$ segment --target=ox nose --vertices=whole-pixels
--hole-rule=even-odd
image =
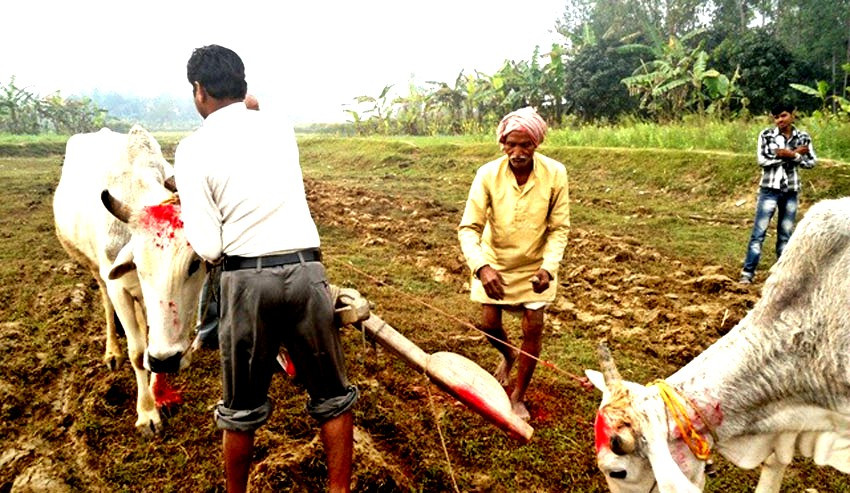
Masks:
[[[148,354],[148,366],[151,372],[156,373],[178,373],[179,371],[182,357],[182,353],[179,352],[164,359],[160,359],[152,355]]]

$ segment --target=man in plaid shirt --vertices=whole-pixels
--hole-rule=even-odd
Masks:
[[[760,259],[762,246],[768,226],[774,212],[778,210],[777,226],[776,257],[779,258],[793,230],[796,218],[800,185],[798,167],[810,169],[816,165],[816,157],[810,135],[794,127],[794,106],[789,103],[778,103],[771,111],[776,126],[763,130],[758,137],[757,161],[763,172],[756,207],[754,224],[741,274],[740,283],[751,284]]]

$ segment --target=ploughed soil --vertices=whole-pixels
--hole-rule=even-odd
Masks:
[[[572,378],[594,364],[591,351],[597,340],[607,338],[617,356],[631,362],[623,374],[638,381],[666,375],[730,330],[756,302],[760,285],[742,287],[734,281],[738,266],[694,265],[661,255],[634,238],[601,235],[585,226],[574,227],[560,274],[558,299],[548,310],[542,357],[548,362],[538,367],[527,398],[535,434],[530,444],[522,446],[416,374],[396,357],[364,339],[353,327],[342,329],[349,370],[362,395],[355,409],[354,491],[454,491],[453,477],[461,491],[604,491],[604,481],[594,466],[592,420],[600,393],[582,389]],[[214,350],[199,350],[191,367],[173,379],[183,392],[184,403],[168,413],[166,430],[158,437],[146,437],[135,431],[135,383],[128,363],[111,372],[101,363],[104,339],[100,296],[90,274],[69,259],[52,236],[50,205],[51,185],[37,187],[31,203],[20,205],[30,218],[23,223],[1,222],[3,242],[24,242],[26,228],[36,228],[48,246],[26,258],[8,259],[15,271],[6,276],[1,301],[5,305],[0,327],[0,352],[4,368],[0,375],[0,491],[223,491],[219,433],[212,422],[212,408],[219,397],[218,356]],[[459,321],[474,323],[479,311],[467,298],[468,274],[452,231],[461,214],[456,207],[326,182],[307,181],[311,210],[322,231],[330,281],[357,288],[373,302],[379,315],[427,351],[453,351],[468,356],[490,372],[498,360],[484,337]],[[281,374],[273,382],[274,417],[259,431],[251,483],[255,491],[316,491],[322,489],[326,467],[316,427],[303,410],[307,398],[294,382]],[[507,316],[511,336],[518,341],[516,320]],[[741,474],[720,463],[723,474]],[[731,491],[719,483],[708,490]],[[752,475],[734,477],[754,484]]]

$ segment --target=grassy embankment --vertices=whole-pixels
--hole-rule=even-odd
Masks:
[[[60,171],[61,157],[0,157],[4,199],[0,203],[0,336],[0,349],[12,366],[3,378],[0,431],[18,444],[27,435],[44,441],[68,439],[65,433],[103,455],[83,460],[57,455],[54,459],[71,461],[66,482],[80,489],[167,491],[212,491],[221,487],[217,437],[209,422],[209,407],[217,399],[215,355],[199,358],[188,381],[195,401],[171,420],[166,436],[150,445],[132,431],[133,383],[128,368],[107,377],[98,363],[102,349],[98,295],[90,293],[84,311],[67,307],[76,283],[92,289],[87,273],[56,274],[66,257],[52,234],[50,199]],[[432,304],[464,320],[475,320],[477,312],[456,282],[439,282],[425,267],[428,255],[458,256],[454,231],[474,169],[499,153],[489,137],[445,138],[337,138],[302,136],[300,144],[304,175],[370,201],[379,196],[415,202],[419,217],[428,218],[427,209],[441,212],[417,233],[414,250],[399,243],[405,232],[390,231],[379,238],[334,223],[319,223],[332,281],[357,287],[376,303],[378,313],[431,353],[442,350],[461,352],[488,368],[496,361],[487,344],[454,322],[398,295],[397,290]],[[540,151],[565,163],[570,171],[573,227],[629,239],[671,258],[698,265],[722,265],[727,273],[737,273],[748,231],[758,171],[752,159],[753,131],[740,143],[717,153],[686,149],[608,149],[615,142],[593,137],[594,148],[569,142],[570,132],[554,132]],[[443,399],[438,401],[439,419],[461,490],[502,491],[601,491],[602,482],[593,465],[591,419],[598,399],[541,367],[535,379],[553,398],[570,421],[536,423],[536,437],[529,446],[518,447],[475,416]],[[401,473],[359,471],[360,484],[370,491],[393,491],[405,476],[412,491],[445,491],[452,488],[420,379],[390,355],[376,358],[353,331],[344,332],[352,375],[364,394],[354,419],[379,444],[375,446]],[[303,396],[286,381],[278,388],[276,418],[258,438],[258,459],[266,464],[260,484],[276,490],[297,484],[306,490],[321,485],[322,464],[310,461],[307,477],[300,477],[268,460],[275,450],[309,442],[313,428],[303,414]],[[578,373],[585,367],[594,367],[593,338],[568,330],[548,334],[543,356],[569,372]],[[804,208],[818,200],[850,193],[850,170],[842,163],[830,163],[805,174]],[[673,370],[673,363],[642,353],[639,340],[617,355],[624,374],[640,382]],[[71,386],[79,395],[79,414],[56,418],[56,402],[38,390],[56,380],[73,381],[79,372],[92,381],[86,386]],[[785,486],[796,492],[814,486],[837,492],[850,484],[840,476],[807,468]],[[721,463],[722,476],[710,481],[708,491],[747,491],[753,488],[755,474],[737,471]],[[411,225],[411,212],[389,200],[368,216],[359,219]],[[378,286],[344,267],[348,261],[391,286]],[[850,160],[840,149],[830,155],[829,146],[817,148],[821,157]],[[645,266],[647,274],[666,276],[666,266],[661,263]],[[160,137],[167,154],[172,153],[176,136]],[[116,440],[116,445],[98,451],[98,442]],[[84,467],[95,466],[96,482]],[[63,397],[73,409],[75,396]],[[687,142],[681,135],[667,141]],[[773,260],[767,253],[764,267]]]

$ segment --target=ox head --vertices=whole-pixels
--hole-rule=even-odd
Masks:
[[[688,493],[702,491],[705,479],[703,462],[694,456],[678,434],[668,426],[667,411],[657,389],[621,379],[608,348],[600,343],[599,352],[601,373],[590,369],[585,372],[590,381],[604,394],[595,422],[595,441],[598,466],[605,476],[610,491],[617,493]]]
[[[144,367],[157,373],[176,372],[189,364],[191,353],[191,340],[196,316],[199,297],[205,275],[205,265],[189,244],[184,233],[179,201],[175,197],[157,204],[134,208],[112,196],[108,190],[102,190],[101,199],[107,209],[117,218],[128,225],[131,232],[131,239],[119,252],[109,274],[109,279],[118,279],[133,273],[137,276],[147,322],[147,347],[144,358]]]

